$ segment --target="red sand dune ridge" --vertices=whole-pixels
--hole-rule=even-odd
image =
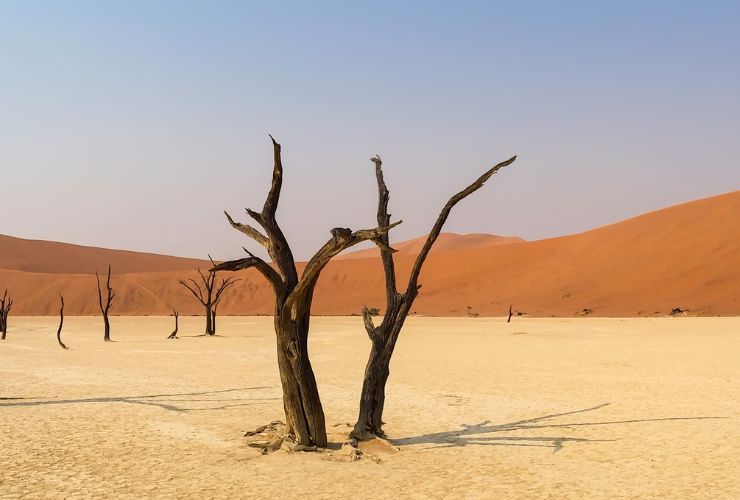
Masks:
[[[487,235],[472,236],[446,235],[429,257],[420,280],[423,287],[413,309],[419,314],[447,316],[466,315],[469,306],[480,315],[504,315],[509,305],[534,316],[572,316],[589,308],[594,316],[637,316],[664,315],[673,307],[688,308],[692,314],[738,315],[740,308],[740,190],[725,194],[678,205],[575,235],[536,241],[515,241]],[[201,314],[200,307],[176,280],[194,276],[192,269],[204,261],[0,237],[0,288],[10,288],[16,300],[14,315],[57,315],[59,291],[64,293],[68,314],[98,314],[93,264],[100,270],[110,261],[114,268],[113,285],[118,294],[111,313],[127,315],[168,314],[170,304],[186,314]],[[329,263],[317,286],[313,310],[314,314],[335,315],[358,314],[364,304],[380,307],[384,304],[382,267],[374,250],[364,250]],[[272,290],[255,271],[238,272],[241,281],[226,293],[219,314],[272,314],[273,303]],[[394,244],[400,249],[397,259],[400,284],[407,275],[421,241],[415,240]],[[86,257],[77,259],[74,249],[78,249]],[[22,253],[12,245],[25,245]]]

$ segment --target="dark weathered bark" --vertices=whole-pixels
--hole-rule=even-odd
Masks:
[[[173,308],[172,307],[172,311],[175,319],[175,327],[173,331],[167,338],[168,339],[178,339],[177,335],[179,327],[178,324],[179,312]]]
[[[453,207],[460,201],[482,187],[489,178],[502,168],[514,162],[517,157],[513,157],[508,160],[495,165],[470,185],[450,198],[439,215],[413,265],[405,292],[399,293],[397,289],[394,259],[387,232],[372,240],[379,246],[385,275],[386,293],[386,309],[382,324],[374,326],[370,310],[366,306],[363,310],[364,323],[371,342],[371,349],[365,372],[361,394],[358,419],[351,434],[352,439],[365,440],[378,436],[384,436],[382,418],[385,400],[385,388],[389,376],[391,359],[401,330],[420,288],[418,280],[423,265]],[[371,160],[374,164],[378,189],[377,223],[381,226],[388,224],[391,216],[388,212],[389,192],[384,181],[381,158],[377,156]]]
[[[6,339],[8,324],[8,319],[9,313],[12,308],[14,301],[9,297],[7,288],[4,293],[0,301],[0,340],[4,340]]]
[[[98,274],[96,270],[96,276],[99,301],[99,305],[104,322],[104,341],[110,341],[110,331],[109,312],[113,299],[116,295],[113,291],[110,285],[111,271],[111,267],[109,264],[106,283],[106,299],[104,304],[100,281]]]
[[[271,284],[276,295],[274,321],[278,361],[288,433],[293,434],[298,445],[326,447],[327,441],[324,415],[315,378],[309,358],[308,345],[311,306],[314,288],[322,270],[331,259],[345,249],[363,241],[376,239],[387,233],[389,229],[398,224],[384,223],[373,229],[355,231],[345,228],[335,228],[331,230],[331,237],[308,262],[299,279],[291,249],[276,219],[276,213],[281,192],[283,171],[280,145],[272,138],[274,160],[272,184],[261,212],[246,209],[247,214],[263,228],[264,234],[254,227],[234,221],[227,212],[226,217],[233,227],[264,246],[272,260],[270,264],[246,250],[248,257],[219,264],[212,269],[235,271],[248,268],[256,268]]]
[[[215,335],[215,331],[213,327],[213,315],[210,305],[205,310],[205,316],[206,320],[205,333],[208,335]]]
[[[215,317],[214,308],[216,308],[222,297],[223,292],[230,286],[239,281],[238,279],[230,278],[222,280],[218,287],[216,285],[216,271],[210,270],[206,276],[200,269],[196,269],[202,281],[202,287],[193,279],[187,280],[192,283],[192,286],[183,280],[179,280],[179,283],[189,290],[204,308],[205,316],[205,334],[211,336],[215,335]],[[209,255],[213,267],[216,265]]]
[[[68,349],[68,347],[62,342],[61,338],[61,334],[63,326],[64,318],[64,300],[62,295],[60,293],[60,300],[61,304],[60,309],[60,321],[56,337],[59,345],[64,349]]]

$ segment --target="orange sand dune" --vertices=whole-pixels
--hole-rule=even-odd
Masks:
[[[423,315],[467,315],[467,306],[480,315],[504,315],[510,303],[517,309],[536,316],[571,316],[589,308],[598,316],[635,316],[665,314],[673,307],[689,308],[692,314],[738,315],[740,309],[740,190],[653,212],[584,233],[545,240],[498,245],[468,246],[431,253],[421,277],[422,289],[413,309]],[[0,269],[0,288],[9,287],[16,298],[16,314],[57,314],[59,290],[64,291],[68,314],[96,314],[95,276],[59,273],[32,273]],[[313,313],[334,315],[359,313],[363,304],[383,308],[383,272],[376,253],[374,257],[336,260],[327,266],[316,289]],[[170,304],[187,314],[202,314],[201,310],[176,279],[192,275],[186,270],[117,274],[112,281],[119,295],[112,311],[117,314],[138,315],[167,313]],[[273,292],[259,275],[251,270],[239,273],[241,280],[225,297],[218,314],[271,314]],[[406,277],[415,255],[401,252],[397,259],[400,281]]]
[[[462,235],[454,233],[441,233],[432,249],[432,252],[440,252],[506,244],[523,242],[524,240],[518,237],[508,237],[486,234],[475,233]],[[396,256],[411,256],[416,257],[422,248],[426,240],[427,235],[410,240],[394,243],[393,247],[397,252]],[[337,257],[341,259],[374,258],[379,254],[376,248],[371,248],[348,253]]]
[[[94,274],[97,270],[103,272],[110,263],[115,273],[183,270],[207,265],[207,261],[147,253],[108,249],[48,241],[23,239],[0,234],[0,268],[4,269],[55,274]]]

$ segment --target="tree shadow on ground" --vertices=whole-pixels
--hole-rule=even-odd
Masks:
[[[494,425],[487,421],[472,425],[462,424],[460,430],[435,433],[389,440],[392,444],[397,446],[421,444],[430,444],[429,448],[462,447],[473,445],[486,446],[519,446],[552,448],[554,453],[562,449],[566,443],[579,443],[612,442],[617,439],[592,439],[563,436],[528,436],[490,435],[498,433],[521,431],[536,429],[563,429],[574,430],[579,427],[587,427],[611,425],[618,425],[657,422],[722,419],[730,417],[701,416],[697,417],[674,417],[582,422],[559,422],[555,419],[595,411],[607,406],[611,403],[605,403],[589,408],[561,413],[546,415],[539,417],[502,424]]]
[[[274,389],[274,386],[260,386],[258,387],[251,387],[184,393],[173,393],[133,396],[102,397],[73,399],[49,399],[33,401],[27,401],[35,398],[2,398],[2,400],[24,400],[4,403],[0,401],[0,409],[11,407],[31,407],[51,405],[99,403],[123,403],[153,406],[170,411],[183,413],[197,411],[220,410],[241,406],[247,406],[259,404],[267,404],[268,402],[283,399],[279,397],[245,398],[208,398],[212,395],[223,395],[227,393],[236,393],[240,391],[252,391],[264,389]],[[193,403],[204,402],[225,403],[215,406],[195,407],[173,404],[178,403]],[[193,398],[193,396],[203,396],[203,398]]]

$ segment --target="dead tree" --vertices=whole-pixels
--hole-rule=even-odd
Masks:
[[[116,294],[112,291],[110,284],[111,271],[111,267],[109,264],[108,269],[106,285],[106,295],[105,306],[104,304],[100,281],[98,274],[96,270],[96,275],[100,309],[104,320],[104,341],[110,341],[110,332],[109,311],[112,301]]]
[[[682,309],[679,307],[675,307],[677,308],[672,308],[668,315],[672,317],[684,316],[688,311],[688,309]]]
[[[177,339],[178,328],[178,324],[179,312],[173,308],[172,307],[172,311],[175,319],[175,327],[173,331],[167,338],[168,339]]]
[[[8,295],[8,290],[6,289],[0,302],[0,340],[6,340],[9,313],[12,308],[14,301]]]
[[[223,293],[228,287],[239,281],[231,277],[222,280],[220,284],[216,287],[216,271],[210,270],[206,276],[200,269],[196,269],[202,281],[202,286],[192,279],[187,280],[193,284],[192,286],[183,280],[179,280],[179,283],[189,290],[205,309],[206,322],[205,329],[205,334],[212,336],[216,334],[215,319],[215,309],[220,301]],[[212,266],[216,267],[213,259],[209,256]]]
[[[508,324],[509,322],[510,324],[513,313],[512,309],[512,305],[509,306],[507,322]]]
[[[60,321],[57,333],[57,340],[59,345],[64,349],[68,349],[68,347],[62,342],[61,338],[61,334],[63,326],[64,318],[64,300],[63,295],[60,294],[61,307],[60,308]]]
[[[272,260],[272,264],[248,252],[248,257],[219,264],[212,269],[235,271],[253,267],[270,282],[275,293],[274,327],[276,332],[277,354],[288,433],[294,437],[298,445],[326,447],[327,439],[324,415],[316,382],[309,358],[308,341],[311,307],[314,289],[321,272],[330,260],[344,250],[363,241],[379,238],[400,222],[393,224],[387,222],[375,228],[353,231],[347,228],[333,228],[329,239],[308,261],[299,277],[292,251],[277,221],[276,216],[283,178],[283,167],[281,157],[281,146],[272,138],[274,162],[271,186],[261,212],[246,209],[247,214],[261,226],[263,231],[249,225],[235,222],[227,212],[226,217],[232,226],[264,247]]]
[[[381,325],[375,326],[368,308],[363,309],[364,324],[371,342],[371,349],[366,367],[360,401],[360,408],[358,418],[350,437],[357,440],[366,440],[378,436],[384,436],[382,429],[382,417],[385,399],[385,388],[388,377],[391,358],[400,332],[421,286],[418,281],[422,267],[433,245],[437,239],[453,207],[464,198],[481,188],[487,180],[499,170],[515,161],[515,156],[494,166],[466,188],[451,197],[441,211],[413,265],[405,291],[401,293],[397,290],[395,266],[387,232],[382,234],[373,241],[379,246],[385,275],[386,293],[386,310]],[[372,159],[375,169],[378,192],[377,222],[380,227],[387,225],[390,219],[388,211],[389,193],[383,177],[382,160],[377,156]]]

